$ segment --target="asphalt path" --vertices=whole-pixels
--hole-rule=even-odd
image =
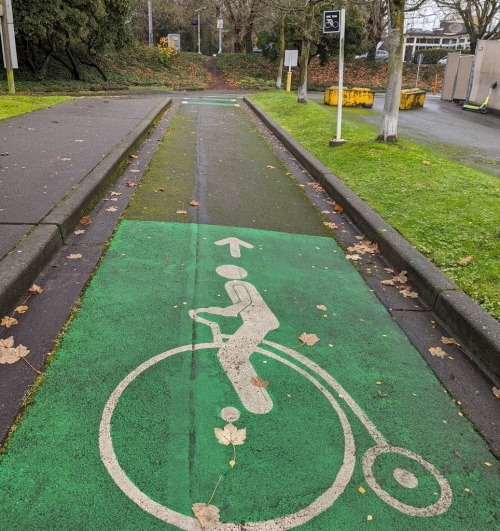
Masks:
[[[354,244],[370,247],[303,170],[277,143],[274,151],[234,95],[211,97],[184,97],[176,102],[146,147],[152,158],[141,152],[97,207],[91,226],[80,227],[54,265],[53,276],[71,276],[75,263],[95,263],[93,242],[102,243],[99,225],[122,215],[116,231],[37,394],[13,436],[0,467],[0,529],[202,529],[353,529],[470,529],[471,522],[480,529],[493,529],[499,524],[499,463],[449,394],[333,238],[335,229]],[[365,251],[365,264],[374,275],[394,276],[374,250]],[[454,372],[459,353],[444,346],[446,370]],[[419,301],[399,299],[407,314],[419,314]],[[442,335],[434,322],[426,334]]]

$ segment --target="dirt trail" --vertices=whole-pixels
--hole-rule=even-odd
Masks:
[[[209,56],[204,58],[204,66],[207,72],[208,89],[214,90],[218,90],[231,89],[235,88],[233,84],[222,75],[216,64],[215,57]]]

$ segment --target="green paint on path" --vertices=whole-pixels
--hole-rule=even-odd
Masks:
[[[253,522],[247,529],[284,529],[296,526],[307,530],[410,529],[454,530],[498,528],[499,466],[426,365],[331,238],[220,226],[123,220],[37,396],[13,438],[0,466],[0,528],[8,530],[41,529],[201,529],[190,510],[193,503],[207,503],[222,475],[211,504],[219,508],[223,529],[240,529],[239,524]],[[238,356],[251,347],[250,365],[259,379],[235,387],[218,356],[239,337]],[[232,469],[233,446],[219,444],[213,429],[222,429],[231,419],[238,430],[246,429],[246,438],[235,445],[236,463]],[[318,335],[320,341],[313,346],[299,345],[302,332]],[[272,405],[266,414],[248,411],[261,403]],[[264,337],[258,347],[251,346],[258,337]],[[224,340],[216,341],[219,328]]]

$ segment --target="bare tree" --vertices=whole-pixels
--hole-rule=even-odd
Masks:
[[[474,53],[479,40],[500,39],[500,0],[436,0],[437,5],[446,10],[448,14],[462,19],[469,35],[471,48],[471,52]]]

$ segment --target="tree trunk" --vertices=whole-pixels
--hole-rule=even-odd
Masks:
[[[403,67],[403,58],[404,48],[403,44],[405,0],[391,0],[389,3],[390,19],[389,34],[389,55],[388,76],[386,93],[383,113],[379,131],[378,141],[393,142],[397,140],[397,133],[399,110],[399,104],[401,91]]]
[[[310,0],[307,5],[307,10],[305,20],[304,31],[302,41],[302,47],[300,57],[300,70],[299,77],[298,98],[297,103],[307,103],[307,85],[308,67],[312,30],[314,18],[314,5]]]
[[[280,89],[281,88],[283,72],[283,67],[285,51],[285,26],[286,14],[282,13],[280,17],[280,25],[279,44],[278,67],[276,83],[276,88]]]

